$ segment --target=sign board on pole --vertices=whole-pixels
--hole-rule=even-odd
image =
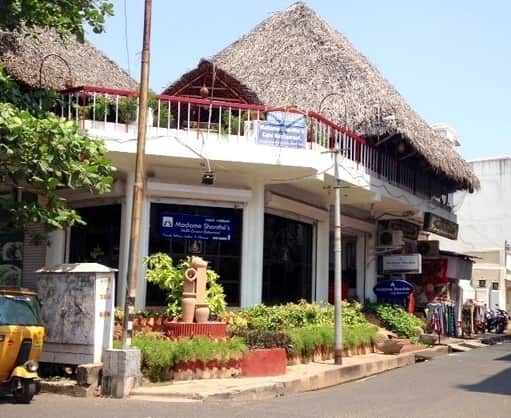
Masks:
[[[431,232],[436,234],[447,238],[453,240],[457,240],[459,225],[455,222],[454,222],[430,212],[424,212],[424,219],[423,230],[427,232]]]
[[[160,221],[160,235],[164,238],[176,238],[196,240],[213,240],[228,241],[232,239],[233,233],[233,223],[231,218],[227,217],[220,218],[212,216],[166,213],[162,213]]]
[[[388,255],[383,257],[383,273],[395,272],[414,274],[422,274],[422,258],[420,254],[412,254],[410,255]]]
[[[299,113],[285,112],[268,112],[266,121],[260,121],[257,126],[257,134],[256,136],[258,144],[292,148],[306,148],[307,133],[306,124],[306,119],[304,115]]]

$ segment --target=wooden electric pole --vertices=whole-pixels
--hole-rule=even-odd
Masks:
[[[127,275],[126,284],[126,295],[124,307],[124,314],[122,344],[123,348],[129,348],[131,345],[132,329],[132,322],[134,313],[137,284],[137,276],[139,272],[140,259],[141,229],[141,219],[143,206],[144,190],[145,186],[144,163],[147,123],[149,78],[151,22],[152,8],[152,0],[145,0],[144,22],[143,45],[141,59],[141,70],[139,94],[139,112],[137,142],[137,148],[131,219],[131,226],[129,246]]]

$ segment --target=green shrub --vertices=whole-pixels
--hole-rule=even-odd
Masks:
[[[231,333],[231,336],[236,336],[241,338],[250,349],[287,348],[291,345],[291,338],[284,332],[260,329],[253,330],[245,329],[239,329]]]
[[[334,321],[334,306],[326,303],[307,303],[305,300],[298,303],[290,303],[283,305],[267,306],[263,304],[259,304],[251,307],[243,309],[231,316],[231,328],[265,329],[266,330],[282,330],[292,328],[298,328],[310,326],[333,325]],[[342,302],[342,308],[343,326],[351,326],[367,323],[360,304],[356,302]]]
[[[416,337],[417,331],[419,329],[423,329],[425,325],[423,321],[414,315],[409,313],[404,309],[401,306],[388,304],[375,304],[371,305],[367,305],[365,309],[368,312],[374,313],[381,322],[384,327],[404,338],[412,338]]]
[[[177,316],[182,314],[182,301],[183,295],[184,273],[190,266],[191,258],[187,257],[174,266],[172,258],[168,254],[162,253],[157,253],[144,258],[144,262],[147,267],[146,280],[159,286],[167,295],[168,304],[166,310],[166,314],[173,316]],[[210,313],[215,316],[226,315],[226,308],[225,295],[222,287],[218,282],[219,275],[209,268],[207,271],[207,283],[206,300],[210,309]]]
[[[162,340],[146,336],[141,336],[133,339],[133,346],[139,348],[142,354],[143,373],[153,381],[160,381],[165,379],[169,371],[177,364],[181,362],[186,362],[199,360],[205,363],[211,360],[216,360],[222,365],[231,359],[238,359],[242,357],[243,353],[247,351],[247,347],[242,339],[237,337],[226,340],[216,341],[205,337],[201,337],[189,339],[182,339],[174,341]]]

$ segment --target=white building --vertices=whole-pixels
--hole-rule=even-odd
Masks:
[[[331,148],[341,148],[340,173],[342,188],[343,276],[351,298],[374,299],[373,289],[379,274],[378,264],[383,253],[405,252],[405,241],[416,241],[426,212],[455,223],[456,219],[447,196],[455,191],[476,188],[478,182],[467,163],[421,119],[368,61],[341,35],[300,2],[266,20],[245,36],[170,85],[153,103],[153,120],[147,136],[142,256],[163,250],[176,259],[192,254],[201,254],[219,274],[231,306],[248,306],[259,302],[276,303],[302,299],[326,301],[333,276],[332,236],[333,232],[334,172]],[[128,122],[126,108],[131,92],[102,85],[77,88],[65,93],[62,115],[78,121],[91,136],[104,138],[117,170],[117,179],[111,194],[98,196],[77,192],[64,192],[69,202],[87,220],[87,226],[53,233],[50,248],[44,249],[46,264],[95,260],[119,268],[117,302],[124,298],[136,144],[136,125]],[[144,266],[139,267],[137,307],[162,304],[162,294],[144,280]],[[108,113],[98,111],[102,96],[110,102]],[[381,231],[399,231],[387,241]],[[92,111],[83,112],[79,105],[85,100]]]
[[[455,194],[455,205],[460,227],[457,247],[466,253],[474,256],[475,263],[473,267],[472,284],[477,290],[478,297],[485,303],[493,307],[497,304],[501,307],[505,307],[509,311],[511,307],[511,163],[511,157],[505,156],[472,161],[470,163],[481,184],[481,189],[472,195],[463,192]]]

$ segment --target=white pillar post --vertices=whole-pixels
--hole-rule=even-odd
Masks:
[[[330,227],[329,216],[324,220],[317,222],[317,229],[316,274],[316,278],[315,301],[320,302],[328,302],[329,271],[329,257],[330,249],[329,245],[330,231]]]
[[[145,278],[146,270],[143,260],[149,253],[149,242],[150,220],[150,202],[147,196],[144,196],[142,206],[141,230],[140,245],[140,253],[141,261],[139,264],[139,269],[137,283],[137,289],[135,303],[136,310],[144,310],[146,303],[147,283]]]
[[[367,279],[366,278],[365,264],[367,259],[365,250],[365,246],[366,234],[360,233],[362,234],[357,234],[356,249],[356,293],[361,303],[364,303],[364,298],[367,298],[367,291],[365,288]]]
[[[124,302],[126,293],[126,278],[129,254],[129,239],[131,223],[132,197],[133,194],[134,172],[128,172],[125,185],[125,196],[121,210],[121,227],[119,253],[119,267],[116,293],[117,297],[117,306],[124,306]]]
[[[366,241],[365,273],[366,274],[365,287],[365,297],[371,301],[376,301],[376,296],[373,291],[374,286],[376,285],[377,273],[376,241],[376,230],[371,234],[366,233],[365,237]]]
[[[47,267],[52,267],[61,264],[65,262],[66,244],[66,230],[57,230],[49,233],[49,244],[46,249],[45,263]]]
[[[252,188],[252,195],[243,212],[242,262],[241,273],[241,307],[245,307],[260,303],[262,299],[263,267],[264,224],[265,193],[264,182],[260,179],[255,179]]]

